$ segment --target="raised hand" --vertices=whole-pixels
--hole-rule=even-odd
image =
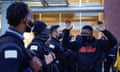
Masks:
[[[73,24],[72,26],[71,21],[67,20],[65,22],[65,29],[71,30],[73,28]]]
[[[98,21],[97,24],[96,29],[99,31],[104,31],[105,29],[105,25],[100,21]]]

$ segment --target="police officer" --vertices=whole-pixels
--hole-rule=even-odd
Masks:
[[[40,21],[35,21],[34,24],[33,32],[35,37],[34,38],[30,44],[29,43],[28,49],[29,49],[35,52],[38,58],[39,57],[41,61],[42,59],[42,67],[43,65],[41,72],[58,72],[58,70],[56,66],[53,61],[54,61],[55,57],[55,56],[50,49],[50,47],[49,49],[46,45],[46,42],[49,38],[49,29],[48,29],[46,24],[44,22]]]
[[[73,67],[75,67],[74,58],[74,54],[72,53],[73,52],[67,49],[64,49],[62,46],[61,42],[63,41],[61,41],[63,34],[62,33],[62,29],[60,29],[59,25],[53,25],[50,29],[51,37],[47,44],[48,44],[48,45],[52,50],[55,54],[56,56],[56,62],[59,68],[60,72],[75,72],[75,68]]]
[[[117,46],[105,52],[104,57],[105,55],[104,62],[104,72],[110,72],[110,68],[112,71],[112,72],[116,72],[113,66],[115,59],[116,55],[115,55],[117,52]]]
[[[103,56],[103,60],[104,66],[103,65],[104,71],[104,72],[108,72],[113,71],[111,72],[116,72],[116,71],[113,66],[116,56],[117,49],[117,45],[115,45],[113,49],[112,47],[111,49],[104,52]],[[108,39],[104,36],[102,36],[101,38],[102,40],[106,40]],[[102,69],[102,68],[101,67],[101,69]]]
[[[98,39],[98,40],[94,38],[93,34],[93,30],[91,26],[87,25],[82,28],[81,34],[80,36],[79,34],[74,42],[70,42],[68,38],[69,36],[70,30],[72,29],[72,25],[70,23],[69,27],[68,25],[64,31],[64,36],[63,41],[64,47],[68,48],[72,50],[76,53],[77,59],[78,69],[77,67],[77,72],[102,72],[101,68],[102,66],[102,58],[104,51],[109,49],[112,48],[113,48],[113,46],[117,44],[117,41],[113,35],[107,30],[105,28],[103,24],[98,24],[98,26],[96,28],[103,33],[104,33],[105,37],[106,36],[108,40],[104,40]]]
[[[7,16],[8,24],[10,25],[5,34],[0,37],[0,72],[37,72],[39,71],[41,67],[41,63],[38,58],[34,56],[32,57],[28,50],[25,49],[23,41],[24,37],[23,39],[23,34],[26,30],[29,31],[30,31],[30,27],[28,27],[31,22],[32,14],[31,10],[28,7],[25,3],[21,2],[16,2],[12,4],[8,7],[7,12]]]

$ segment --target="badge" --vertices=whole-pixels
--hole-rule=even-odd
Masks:
[[[10,58],[17,59],[18,55],[18,54],[17,50],[5,50],[4,53],[4,58],[6,59],[10,59],[8,58],[12,59]]]
[[[55,45],[51,44],[49,44],[49,48],[50,48],[54,49],[55,47]]]
[[[30,48],[30,50],[36,50],[37,51],[38,50],[38,46],[36,45],[32,45]]]

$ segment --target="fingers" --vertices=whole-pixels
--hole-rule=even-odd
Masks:
[[[53,58],[51,54],[47,54],[49,55],[44,55],[46,63],[47,64],[48,64],[52,63],[54,59]]]
[[[55,58],[56,60],[56,57],[54,53],[52,51],[51,54],[54,60]]]
[[[66,20],[68,21],[65,21],[65,27],[66,29],[71,30],[73,27],[73,25],[72,25],[70,20]]]
[[[97,24],[96,29],[99,31],[104,31],[105,30],[105,26],[102,21],[97,21]]]
[[[97,25],[96,28],[98,31],[104,31],[105,29],[105,27],[102,23],[101,25]]]
[[[40,58],[34,57],[33,58],[30,63],[30,65],[34,70],[35,72],[39,72],[41,70],[42,66],[42,64],[40,60],[38,59]]]

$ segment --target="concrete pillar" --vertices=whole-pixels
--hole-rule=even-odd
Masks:
[[[120,5],[120,0],[105,0],[105,5],[104,3],[105,10],[104,11],[105,15],[104,13],[105,17],[105,22],[106,28],[112,32],[120,43],[120,29],[119,31],[120,27],[120,7],[119,9]]]

